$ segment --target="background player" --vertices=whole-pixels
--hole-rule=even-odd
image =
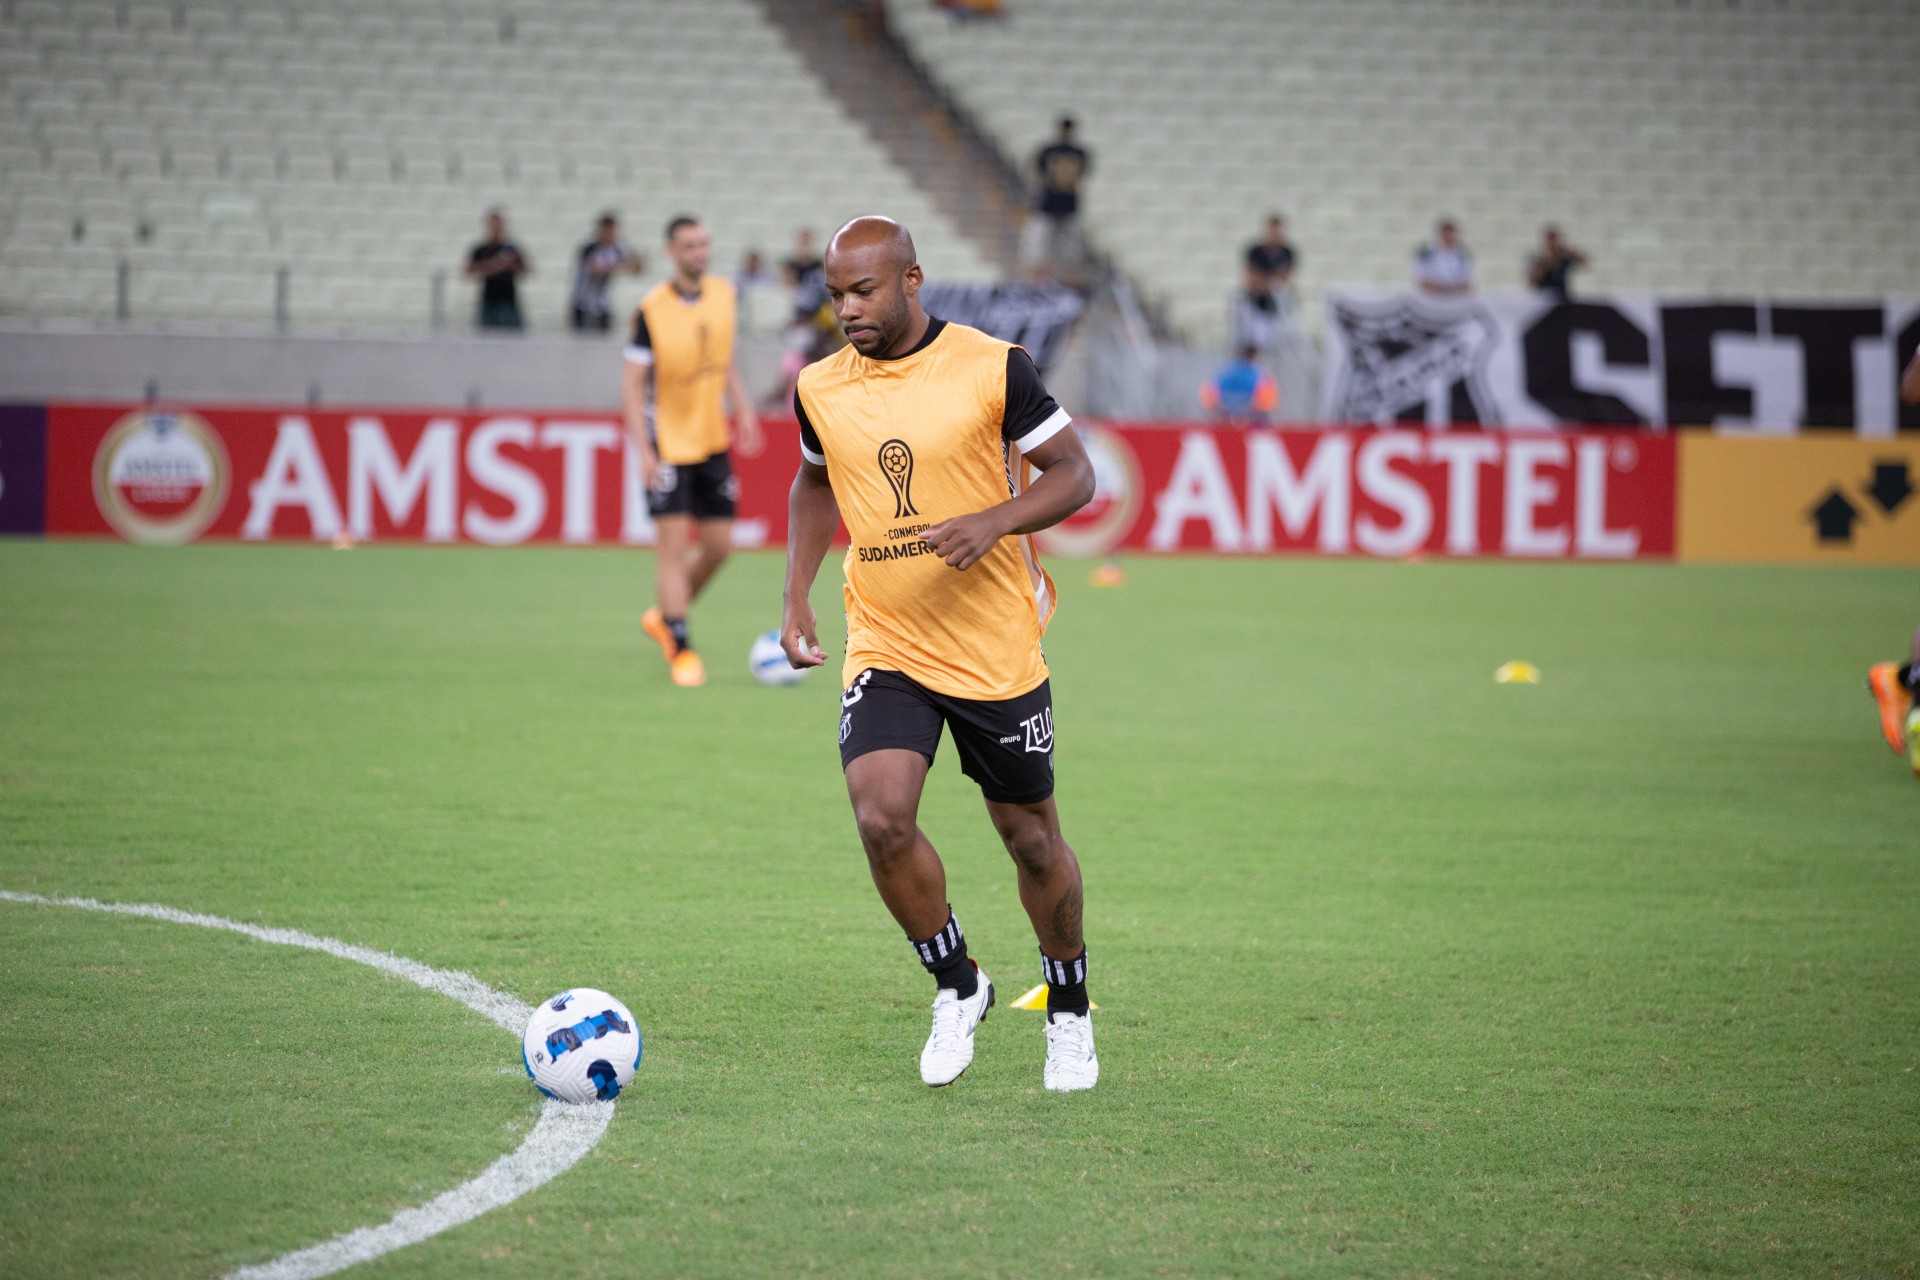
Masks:
[[[636,311],[622,377],[626,428],[639,454],[649,509],[657,525],[656,604],[643,615],[642,626],[666,654],[672,681],[683,688],[705,684],[705,667],[689,643],[689,607],[728,557],[738,491],[729,456],[729,432],[722,397],[730,394],[737,418],[738,446],[747,457],[757,455],[763,446],[760,425],[733,362],[737,301],[731,281],[706,276],[711,257],[711,234],[696,218],[682,215],[668,223],[665,246],[675,272],[645,296]]]
[[[1866,684],[1877,702],[1883,735],[1891,749],[1907,756],[1916,777],[1920,777],[1920,708],[1915,705],[1920,699],[1920,628],[1912,637],[1908,663],[1882,662],[1870,668]],[[1900,386],[1901,399],[1908,404],[1920,404],[1920,350],[1917,350],[1903,374]]]
[[[1909,660],[1903,664],[1889,661],[1876,664],[1869,669],[1867,684],[1877,703],[1883,735],[1891,749],[1907,756],[1916,777],[1920,777],[1920,706],[1915,705],[1920,699],[1920,629],[1917,629],[1910,644]],[[1920,366],[1920,357],[1916,357],[1916,366]]]
[[[973,961],[947,898],[944,865],[916,821],[919,799],[944,725],[1016,867],[1019,893],[1038,938],[1048,990],[1046,1088],[1060,1092],[1093,1087],[1098,1074],[1088,1009],[1080,866],[1063,837],[1053,797],[1053,711],[1041,642],[1054,594],[1026,535],[1060,522],[1091,500],[1093,469],[1067,415],[1048,396],[1030,359],[1017,346],[927,316],[918,299],[922,276],[909,234],[889,219],[867,217],[841,227],[826,250],[825,284],[850,345],[802,372],[795,398],[804,455],[792,489],[782,643],[795,667],[822,664],[808,592],[842,516],[853,540],[845,561],[848,638],[839,737],[848,790],[874,883],[936,983],[932,1030],[921,1057],[921,1078],[932,1087],[951,1083],[971,1064],[974,1030],[994,1002],[992,983]]]

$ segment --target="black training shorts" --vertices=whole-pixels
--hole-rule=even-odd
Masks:
[[[879,749],[911,749],[933,763],[944,723],[954,740],[964,774],[979,786],[986,800],[997,803],[1033,804],[1053,795],[1053,718],[1049,681],[1024,694],[1004,701],[972,700],[935,693],[899,672],[868,668],[843,691],[839,735],[843,769],[857,757]]]
[[[732,473],[729,453],[723,450],[696,464],[661,464],[659,486],[646,494],[651,516],[689,515],[698,520],[735,518],[739,483]]]

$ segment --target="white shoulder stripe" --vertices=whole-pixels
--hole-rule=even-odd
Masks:
[[[1046,420],[1011,443],[1023,453],[1029,453],[1035,447],[1043,443],[1071,424],[1072,420],[1063,408],[1057,410]]]

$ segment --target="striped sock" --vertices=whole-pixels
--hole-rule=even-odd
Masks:
[[[976,994],[978,983],[976,967],[969,958],[963,933],[950,907],[948,920],[941,930],[925,940],[913,940],[912,944],[923,965],[935,978],[937,989],[953,989],[963,1000]]]
[[[1090,1001],[1086,991],[1087,955],[1084,948],[1078,957],[1064,961],[1056,960],[1041,952],[1043,976],[1047,985],[1047,1005],[1049,1014],[1062,1011],[1085,1016],[1090,1010]]]

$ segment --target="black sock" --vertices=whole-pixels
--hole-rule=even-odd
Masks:
[[[688,622],[685,618],[675,619],[666,619],[666,625],[675,644],[676,652],[685,651],[690,647]]]
[[[1090,1010],[1090,1001],[1086,991],[1087,957],[1084,947],[1079,956],[1063,962],[1054,959],[1041,952],[1043,975],[1047,985],[1047,1005],[1049,1016],[1057,1012],[1066,1012],[1085,1016]]]
[[[978,987],[977,969],[968,956],[964,936],[950,908],[948,920],[941,930],[925,940],[911,940],[923,965],[935,979],[937,989],[952,989],[964,1000],[976,994]]]

